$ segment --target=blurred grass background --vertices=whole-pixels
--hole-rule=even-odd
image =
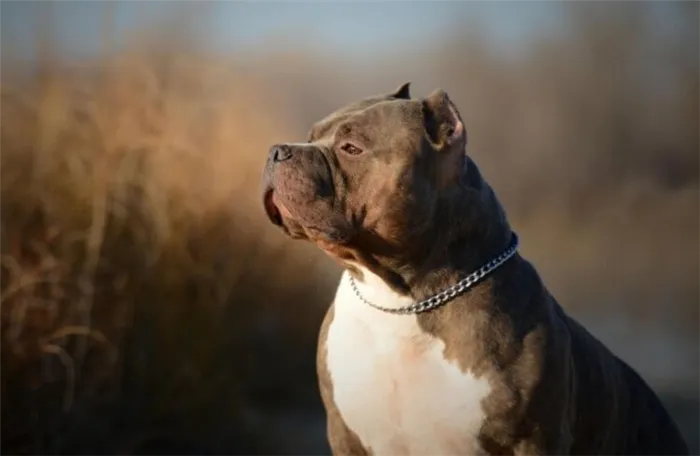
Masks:
[[[326,452],[324,416],[316,388],[314,362],[317,331],[341,271],[311,246],[287,240],[265,220],[258,196],[259,177],[270,143],[302,139],[311,123],[344,103],[412,81],[414,97],[442,86],[457,103],[469,131],[468,150],[499,194],[522,241],[524,255],[532,260],[563,306],[647,378],[668,405],[696,453],[698,448],[698,283],[699,226],[698,2],[643,2],[501,3],[494,16],[512,19],[526,8],[557,8],[556,33],[544,33],[507,53],[492,38],[507,31],[475,20],[477,11],[492,7],[480,2],[252,4],[234,3],[233,29],[254,18],[301,7],[310,20],[288,23],[279,33],[263,30],[256,40],[225,49],[206,32],[221,3],[143,2],[141,24],[128,30],[119,25],[120,2],[1,2],[2,25],[1,144],[2,454],[233,454],[319,454]],[[343,48],[311,25],[365,9],[368,22],[343,22],[350,41],[363,39],[363,25],[376,28],[373,48],[359,52]],[[412,9],[444,9],[447,19],[426,36],[405,19]],[[405,35],[385,36],[378,32],[391,26]],[[75,52],[80,43],[93,46],[89,52]],[[76,26],[89,23],[91,34]],[[524,14],[513,23],[533,20]]]

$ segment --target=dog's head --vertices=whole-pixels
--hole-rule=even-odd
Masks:
[[[278,144],[271,147],[263,178],[263,197],[265,209],[271,221],[292,237],[310,240],[340,261],[365,262],[370,258],[393,259],[398,265],[415,257],[429,255],[430,245],[436,245],[436,237],[447,238],[456,231],[455,212],[465,210],[465,200],[479,194],[481,180],[478,174],[469,179],[471,162],[465,155],[466,131],[458,110],[443,90],[436,90],[424,99],[411,99],[408,82],[392,93],[371,97],[344,107],[316,123],[311,129],[307,142]]]

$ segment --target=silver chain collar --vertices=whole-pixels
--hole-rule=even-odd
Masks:
[[[445,304],[473,286],[508,260],[517,252],[518,244],[518,236],[513,232],[511,242],[508,248],[499,255],[482,266],[477,270],[447,289],[429,298],[410,305],[396,308],[383,307],[372,303],[362,296],[353,277],[349,276],[350,284],[358,298],[366,304],[376,309],[387,313],[404,315],[409,314],[415,314],[428,311]]]

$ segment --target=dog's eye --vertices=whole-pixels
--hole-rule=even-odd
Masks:
[[[359,147],[358,147],[351,143],[347,142],[343,144],[342,144],[340,148],[342,151],[348,154],[353,155],[357,155],[363,152],[362,151]]]

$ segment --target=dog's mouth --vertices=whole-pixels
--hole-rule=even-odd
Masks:
[[[299,234],[294,233],[297,223],[291,213],[280,199],[274,188],[270,188],[264,192],[263,201],[266,213],[268,217],[273,224],[282,228],[284,232],[293,237],[299,237]]]
[[[265,210],[268,217],[272,223],[278,226],[283,226],[282,214],[279,208],[275,203],[274,194],[274,188],[270,188],[265,191],[263,199],[264,205]]]

